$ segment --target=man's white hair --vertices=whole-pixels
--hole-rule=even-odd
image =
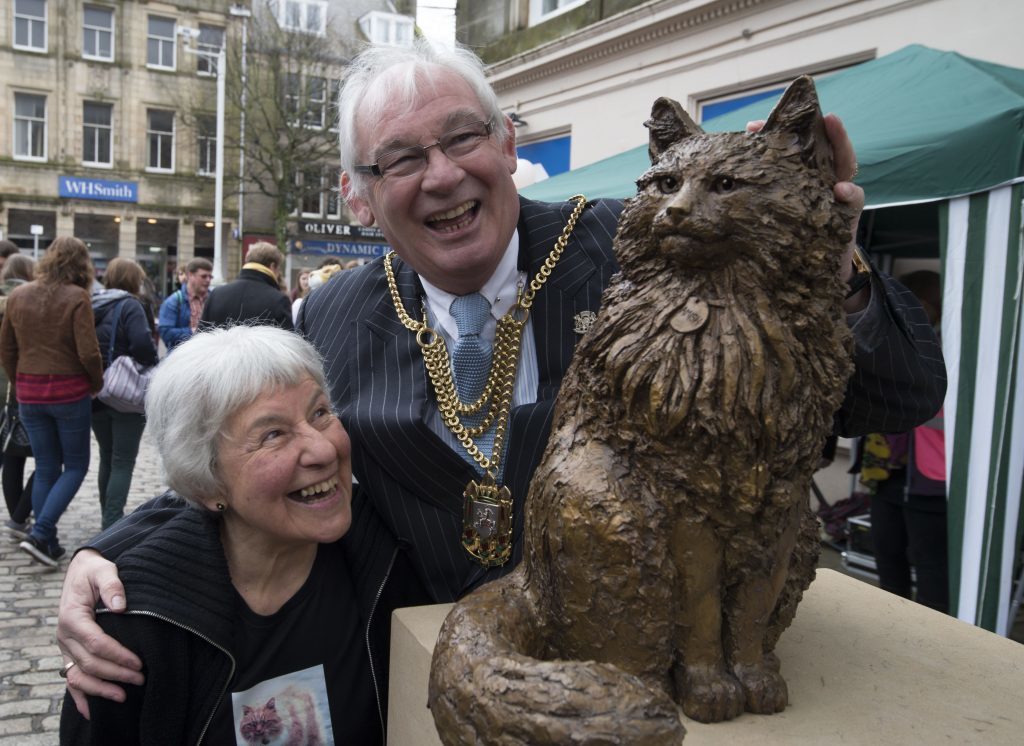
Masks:
[[[486,117],[493,119],[494,135],[500,145],[508,139],[504,117],[493,89],[486,78],[482,61],[471,50],[461,47],[432,46],[427,40],[417,39],[411,48],[372,44],[361,52],[350,62],[339,96],[338,109],[341,167],[351,180],[346,198],[364,196],[367,179],[366,175],[354,173],[353,168],[360,158],[357,134],[357,121],[373,123],[381,119],[384,109],[400,105],[411,107],[419,95],[429,95],[437,80],[439,68],[454,73],[463,79],[475,93]]]
[[[168,486],[195,505],[201,500],[225,495],[225,487],[218,472],[217,457],[224,431],[231,417],[250,404],[281,389],[295,386],[310,378],[327,391],[322,361],[314,348],[296,333],[265,325],[239,325],[199,332],[177,347],[159,364],[148,389],[146,400],[147,427],[160,453]]]

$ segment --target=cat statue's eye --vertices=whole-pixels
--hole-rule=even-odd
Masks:
[[[667,194],[675,192],[679,189],[679,184],[678,180],[671,176],[662,176],[656,180],[656,184],[661,192]]]
[[[732,191],[735,186],[735,182],[731,177],[723,176],[715,179],[712,188],[714,192],[722,193]]]

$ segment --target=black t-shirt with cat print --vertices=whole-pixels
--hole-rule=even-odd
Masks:
[[[238,596],[239,620],[234,653],[240,666],[215,716],[207,742],[215,744],[378,744],[383,742],[375,694],[352,583],[340,543],[320,546],[311,573],[299,591],[274,615],[258,616]]]

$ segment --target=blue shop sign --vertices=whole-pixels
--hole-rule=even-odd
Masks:
[[[70,176],[58,175],[59,197],[106,201],[127,202],[138,202],[138,186],[136,182],[128,182],[74,177]]]
[[[304,240],[294,239],[289,241],[289,250],[293,253],[305,255],[334,255],[358,258],[374,258],[383,256],[390,250],[390,246],[386,244],[376,244],[342,241]]]

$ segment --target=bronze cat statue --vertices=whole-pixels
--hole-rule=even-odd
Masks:
[[[649,122],[651,165],[620,217],[615,246],[621,270],[606,290],[597,320],[579,345],[561,388],[549,442],[526,501],[525,557],[515,572],[472,593],[455,606],[443,626],[432,660],[429,701],[442,740],[448,744],[678,744],[685,733],[678,708],[698,721],[721,721],[748,712],[772,714],[786,708],[789,695],[773,650],[813,577],[819,545],[817,524],[808,507],[809,483],[852,369],[839,266],[850,237],[851,213],[834,200],[831,151],[812,81],[803,77],[789,87],[760,133],[705,134],[673,100],[656,100]]]

